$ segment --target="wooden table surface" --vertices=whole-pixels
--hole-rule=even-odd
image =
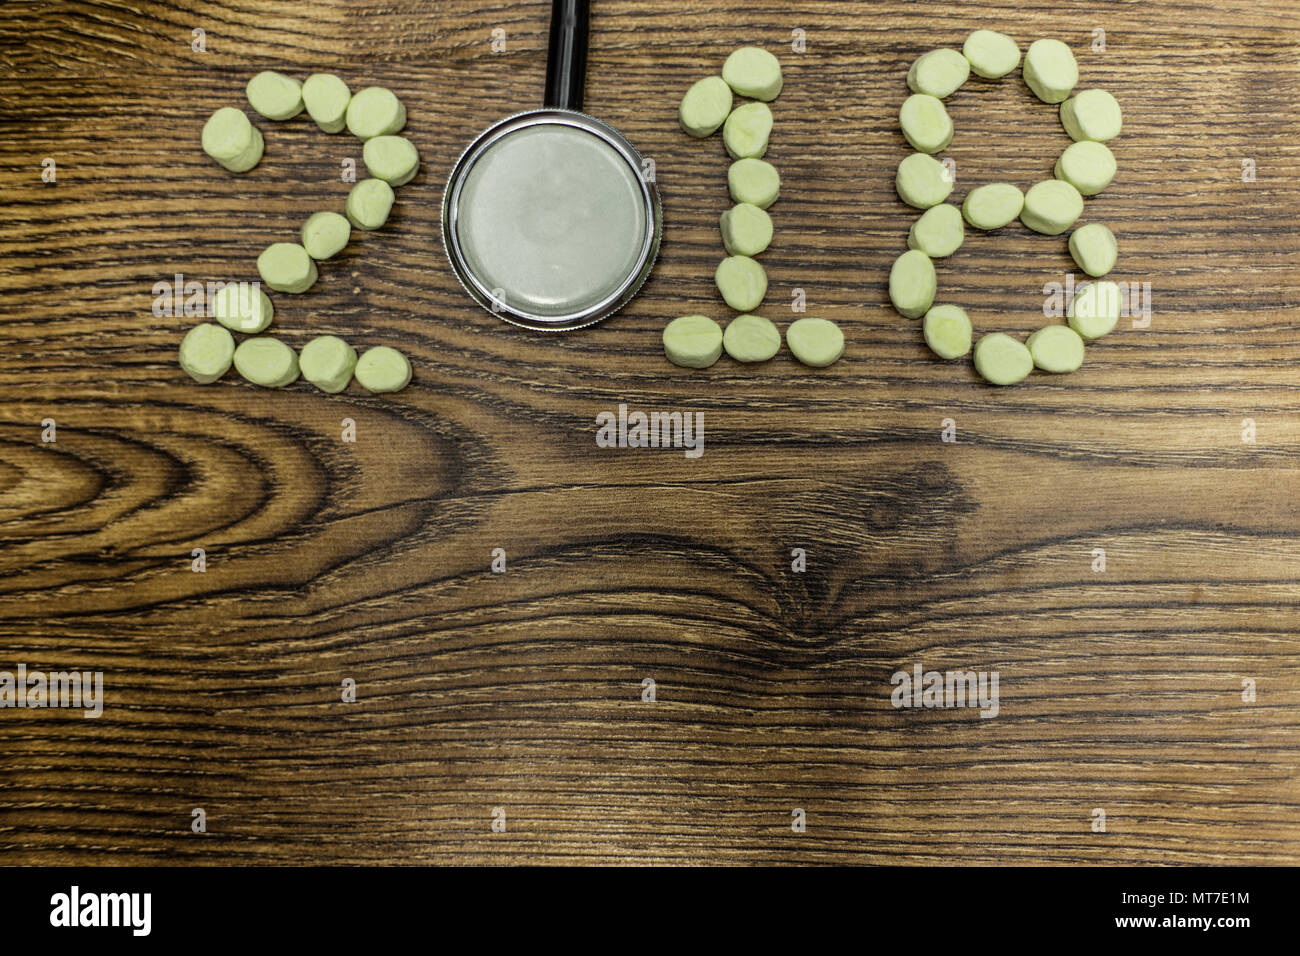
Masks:
[[[495,118],[540,103],[549,7],[546,1],[50,2],[0,5],[0,669],[103,671],[105,706],[98,720],[69,709],[0,709],[0,863],[1177,863],[1300,863],[1300,378],[1299,9],[1294,2],[996,4],[596,0],[586,109],[620,127],[655,163],[666,223],[659,266],[635,303],[595,329],[548,337],[510,327],[472,305],[447,267],[438,227],[442,187],[460,148]],[[1076,373],[998,390],[926,351],[917,324],[890,309],[885,280],[915,215],[893,193],[905,72],[914,56],[983,27],[1071,45],[1085,86],[1110,89],[1125,108],[1117,181],[1086,209],[1120,237],[1119,279],[1149,287],[1150,325],[1124,320]],[[176,367],[175,348],[195,318],[153,314],[155,282],[254,279],[256,254],[318,208],[342,208],[341,162],[361,157],[356,139],[323,135],[305,116],[264,129],[266,158],[248,175],[227,174],[199,150],[202,122],[263,68],[390,86],[403,99],[423,164],[383,231],[358,237],[305,296],[276,295],[275,331],[296,346],[322,332],[408,351],[415,382],[397,396],[260,390],[234,377],[199,387]],[[846,332],[846,357],[825,371],[792,360],[687,371],[664,361],[660,329],[680,313],[729,314],[712,285],[727,162],[719,139],[691,140],[676,125],[680,94],[744,43],[778,52],[786,78],[769,156],[783,174],[764,312],[786,326],[796,291]],[[967,85],[951,98],[958,197],[982,182],[1044,179],[1067,141],[1053,108],[1033,100],[1017,73]],[[1025,334],[1043,324],[1044,285],[1071,274],[1065,242],[1016,226],[975,236],[938,268],[942,299],[965,304],[979,329]],[[596,447],[596,415],[629,409],[704,413],[705,453]],[[913,669],[998,672],[1000,710],[894,708],[891,676]]]

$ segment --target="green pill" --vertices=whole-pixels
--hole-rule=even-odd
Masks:
[[[767,290],[767,278],[762,266],[751,257],[735,255],[722,260],[715,271],[715,283],[727,305],[738,312],[745,313],[754,311],[762,302]]]
[[[368,350],[358,359],[354,370],[356,379],[364,388],[373,393],[387,393],[399,391],[408,385],[412,376],[412,370],[409,361],[401,352],[387,346],[377,346]]]
[[[723,126],[723,140],[728,153],[732,159],[751,158],[761,158],[766,152],[773,123],[772,113],[766,103],[752,102],[738,107],[727,117]]]
[[[1007,183],[994,183],[978,187],[967,194],[962,206],[963,217],[975,228],[986,230],[998,229],[1007,225],[1021,215],[1025,202],[1025,196],[1017,186]]]
[[[1077,63],[1073,54],[1067,45],[1056,39],[1040,39],[1031,44],[1026,54],[1022,74],[1026,83],[1034,94],[1043,102],[1054,104],[1067,100],[1079,80]]]
[[[951,49],[937,49],[922,55],[913,62],[907,75],[907,86],[914,92],[928,95],[941,99],[956,91],[968,78],[971,67],[969,61],[960,53]]]
[[[780,185],[780,177],[776,168],[765,160],[753,158],[746,158],[733,161],[728,170],[728,188],[732,200],[737,203],[749,203],[765,210],[779,197]]]
[[[925,313],[923,321],[923,335],[928,346],[935,354],[944,359],[953,359],[967,354],[971,350],[972,334],[972,324],[965,310],[955,305],[935,305]]]
[[[181,342],[179,349],[179,362],[183,370],[199,384],[209,384],[222,377],[231,366],[235,350],[234,340],[227,328],[211,323],[204,323],[191,328]]]
[[[954,129],[952,121],[942,101],[936,97],[921,93],[914,93],[905,100],[900,109],[899,118],[904,137],[913,148],[923,153],[933,154],[947,147],[953,138]]]
[[[739,203],[722,213],[720,219],[720,227],[725,248],[729,255],[756,256],[768,248],[773,236],[773,227],[771,219],[767,212],[753,204]]]
[[[229,171],[244,172],[254,167],[263,155],[264,141],[261,133],[251,123],[243,111],[232,107],[223,107],[214,112],[205,124],[202,133],[202,147],[208,155]]]
[[[925,153],[913,153],[903,159],[898,166],[896,174],[896,189],[901,199],[910,206],[921,209],[927,209],[945,201],[952,191],[954,184],[952,176],[944,165]]]
[[[231,330],[249,334],[261,333],[270,325],[274,315],[274,309],[270,299],[257,283],[229,283],[217,291],[211,302],[211,314],[222,325]]]
[[[326,335],[314,338],[301,348],[298,363],[302,377],[326,393],[338,393],[347,387],[351,380],[358,361],[356,350],[337,336]]]
[[[1083,197],[1075,187],[1065,181],[1053,179],[1040,182],[1030,188],[1025,195],[1020,218],[1027,227],[1037,232],[1048,235],[1059,235],[1071,227],[1083,212]]]
[[[338,213],[330,211],[316,212],[308,218],[301,228],[302,245],[314,261],[319,261],[331,258],[340,252],[350,240],[351,227],[347,218]]]
[[[1103,143],[1120,134],[1122,127],[1122,114],[1119,104],[1111,94],[1099,89],[1088,89],[1062,102],[1060,109],[1060,119],[1068,134],[1076,141],[1090,141]]]
[[[670,362],[679,366],[690,368],[706,368],[712,366],[720,357],[723,347],[723,331],[716,321],[704,315],[688,315],[673,319],[664,329],[663,342],[665,353]]]
[[[982,336],[975,346],[973,358],[977,372],[987,381],[996,385],[1011,385],[1023,380],[1032,371],[1034,364],[1029,350],[1024,344],[1004,333],[991,333]]]
[[[1076,230],[1071,234],[1068,244],[1073,259],[1082,271],[1094,278],[1108,274],[1116,265],[1118,254],[1117,240],[1109,228],[1099,223],[1090,223]]]
[[[363,140],[399,132],[405,126],[406,114],[404,106],[390,90],[380,87],[368,87],[353,95],[347,105],[345,120],[347,129],[355,136]]]
[[[832,322],[822,318],[805,317],[795,321],[789,327],[786,334],[786,341],[796,359],[805,365],[819,368],[831,365],[842,356],[845,346],[843,332]]]
[[[279,121],[291,118],[301,112],[304,108],[301,83],[296,79],[274,71],[263,71],[252,77],[246,85],[246,95],[251,106],[260,114],[269,119]]]
[[[1117,167],[1116,160],[1107,146],[1099,142],[1079,141],[1066,148],[1057,162],[1054,173],[1056,178],[1070,183],[1084,196],[1092,196],[1102,191],[1113,180]]]
[[[1015,40],[1004,34],[987,30],[977,30],[968,37],[963,46],[963,54],[970,64],[971,70],[980,77],[992,79],[999,78],[1011,72],[1020,63],[1020,50]]]
[[[299,367],[296,353],[289,346],[277,339],[267,336],[246,339],[235,349],[233,359],[236,370],[249,382],[263,387],[278,388],[284,387],[296,381],[299,375]]]
[[[300,244],[280,242],[268,246],[257,259],[257,266],[263,282],[273,290],[290,293],[302,293],[311,287],[319,277],[315,263],[304,247]]]
[[[961,211],[954,205],[943,203],[934,206],[924,212],[911,227],[907,242],[909,249],[918,250],[933,258],[947,257],[959,249],[964,240],[964,229]]]
[[[679,105],[679,121],[682,129],[690,135],[699,138],[707,137],[721,127],[731,112],[732,100],[732,91],[722,77],[714,75],[699,80],[690,87]]]
[[[377,178],[369,178],[359,182],[350,190],[346,203],[347,218],[358,228],[369,230],[377,230],[386,223],[395,199],[392,188],[387,182]]]
[[[749,363],[767,361],[776,355],[781,345],[781,335],[774,323],[764,317],[752,314],[739,315],[727,325],[723,335],[723,346],[728,355],[737,361]]]
[[[1082,365],[1085,348],[1084,341],[1077,332],[1067,326],[1059,325],[1051,325],[1043,328],[1031,334],[1026,344],[1035,366],[1045,371],[1056,373],[1068,373],[1076,370]]]
[[[351,97],[350,89],[342,79],[333,74],[318,73],[310,75],[303,83],[301,93],[306,111],[322,131],[329,133],[337,133],[343,130],[346,124],[346,113]]]
[[[1084,339],[1090,341],[1108,334],[1117,325],[1121,310],[1121,292],[1118,284],[1107,279],[1079,286],[1067,311],[1068,325]]]
[[[889,280],[889,294],[891,301],[898,312],[908,318],[917,318],[923,316],[933,303],[937,289],[937,278],[932,261],[926,254],[918,250],[909,250],[898,257],[892,265]]]
[[[766,50],[752,46],[738,49],[729,55],[722,68],[722,79],[739,95],[761,101],[772,101],[781,93],[783,83],[780,65],[776,57]]]
[[[385,135],[371,138],[365,142],[363,149],[363,160],[371,176],[383,180],[393,187],[398,187],[407,183],[415,177],[419,168],[419,156],[416,148],[409,140],[399,136]]]

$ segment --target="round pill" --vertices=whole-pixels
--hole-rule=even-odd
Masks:
[[[975,228],[986,230],[998,229],[1007,225],[1021,215],[1026,198],[1017,186],[1007,183],[994,183],[978,187],[967,194],[962,206],[963,217]]]
[[[694,83],[683,97],[679,106],[679,121],[682,129],[690,135],[699,138],[707,137],[721,127],[731,112],[732,100],[732,91],[722,77],[714,75],[704,78]]]
[[[726,251],[731,255],[756,256],[768,248],[773,236],[773,227],[771,219],[767,212],[752,204],[738,203],[720,215],[720,229]]]
[[[723,126],[724,145],[732,159],[749,158],[760,158],[765,154],[773,124],[773,118],[769,107],[763,102],[751,102],[738,107],[729,114]]]
[[[309,76],[303,83],[301,93],[305,109],[321,130],[328,133],[337,133],[343,130],[346,124],[346,113],[351,97],[350,89],[344,81],[335,74],[317,73]]]
[[[925,94],[942,99],[951,94],[965,82],[970,72],[970,62],[960,53],[951,49],[937,49],[921,55],[912,64],[907,75],[907,85],[913,92]]]
[[[762,302],[767,290],[767,280],[765,272],[760,264],[750,257],[735,255],[722,260],[715,271],[715,283],[727,305],[738,312],[746,313],[755,310]]]
[[[721,328],[716,321],[704,315],[688,315],[673,319],[665,328],[663,334],[663,344],[666,356],[674,365],[691,368],[707,368],[714,364],[721,355],[724,336]]]
[[[1065,101],[1078,83],[1079,74],[1075,57],[1067,45],[1056,39],[1040,39],[1031,44],[1026,54],[1022,74],[1026,83],[1037,97],[1044,102],[1054,104]]]
[[[313,214],[306,220],[301,229],[302,244],[312,259],[318,261],[331,258],[345,248],[351,237],[351,227],[347,218],[339,213],[330,211],[322,211]]]
[[[419,170],[419,155],[415,146],[404,137],[388,135],[374,137],[366,141],[363,148],[363,160],[371,176],[386,181],[390,186],[398,187],[411,181]]]
[[[205,123],[202,133],[202,148],[211,157],[228,170],[242,172],[252,168],[260,160],[262,153],[262,137],[243,111],[232,107],[223,107],[214,112]]]
[[[780,185],[780,177],[776,168],[765,160],[754,158],[744,158],[731,163],[728,172],[728,186],[730,195],[733,201],[739,203],[749,203],[765,210],[779,197]]]
[[[918,250],[909,250],[898,257],[892,265],[889,280],[889,294],[891,301],[898,312],[908,318],[919,318],[932,306],[937,288],[937,278],[933,264],[926,254]]]
[[[926,210],[910,228],[907,242],[909,249],[919,250],[931,258],[940,258],[952,255],[964,242],[964,229],[961,211],[954,205],[943,203]]]
[[[779,62],[775,56],[766,50],[753,46],[737,49],[727,57],[722,70],[722,79],[739,95],[761,101],[772,101],[781,93],[783,80]]]
[[[248,171],[258,164],[264,153],[264,139],[262,133],[256,127],[252,127],[250,144],[243,152],[229,160],[220,163],[229,171],[240,173]]]
[[[1023,380],[1033,370],[1033,360],[1028,348],[1024,344],[1004,333],[990,333],[981,337],[974,347],[974,362],[976,370],[986,381],[996,385],[1009,385]]]
[[[942,101],[936,97],[920,93],[914,93],[905,100],[900,109],[899,118],[904,137],[913,148],[923,153],[933,154],[947,147],[953,138],[954,129],[952,121]]]
[[[1112,332],[1118,322],[1122,306],[1120,286],[1109,279],[1081,285],[1076,291],[1067,311],[1067,320],[1070,327],[1086,340],[1090,341]]]
[[[355,349],[336,336],[326,335],[314,338],[301,348],[298,362],[302,377],[326,393],[336,393],[345,389],[352,379],[358,359]]]
[[[945,201],[954,187],[953,179],[947,167],[932,157],[923,153],[913,153],[903,159],[898,166],[896,174],[896,189],[901,199],[907,204],[920,209],[927,209]]]
[[[774,323],[764,317],[752,314],[739,315],[727,325],[723,335],[723,346],[728,355],[740,362],[760,362],[769,360],[778,353],[781,343],[781,335]]]
[[[1077,189],[1067,182],[1054,179],[1040,182],[1031,187],[1024,196],[1024,202],[1020,217],[1022,222],[1030,229],[1046,235],[1058,235],[1070,228],[1083,212],[1083,198]]]
[[[1056,373],[1068,373],[1076,370],[1082,365],[1085,349],[1084,342],[1080,335],[1068,326],[1060,325],[1051,325],[1038,330],[1029,336],[1026,344],[1035,366],[1045,371]]]
[[[843,332],[832,322],[822,318],[805,317],[793,322],[787,330],[786,341],[796,359],[805,365],[821,368],[831,365],[842,356],[845,346]]]
[[[405,108],[397,97],[390,90],[380,87],[368,87],[352,96],[347,106],[345,121],[347,128],[353,135],[365,140],[378,136],[397,133],[404,127],[406,119]]]
[[[1106,188],[1114,178],[1117,168],[1116,160],[1108,147],[1102,143],[1089,141],[1079,141],[1066,148],[1058,159],[1054,173],[1056,178],[1070,183],[1084,196],[1092,196]]]
[[[222,377],[231,366],[235,350],[234,340],[229,331],[220,325],[205,323],[190,329],[181,342],[179,349],[179,362],[183,370],[199,384],[209,384]]]
[[[314,284],[318,276],[315,263],[302,244],[281,242],[270,245],[258,257],[257,266],[263,282],[273,290],[290,293],[303,293]]]
[[[263,71],[252,77],[246,84],[246,94],[250,105],[260,114],[271,120],[285,120],[294,117],[303,110],[302,84],[296,79],[274,71]]]
[[[1068,134],[1076,141],[1106,142],[1119,134],[1122,128],[1122,114],[1119,104],[1111,94],[1099,89],[1088,89],[1062,102],[1060,109],[1060,119]]]
[[[926,343],[935,354],[944,359],[953,359],[967,354],[971,350],[972,332],[972,324],[965,310],[955,305],[935,305],[925,313],[923,321],[923,333]]]
[[[366,351],[357,361],[354,372],[356,380],[366,389],[373,393],[386,393],[399,391],[408,385],[412,376],[412,370],[409,361],[401,352],[386,346],[377,346]]]
[[[260,386],[271,388],[285,387],[295,381],[299,375],[297,356],[293,349],[279,340],[268,336],[245,339],[235,350],[233,359],[236,370],[248,381]]]
[[[1090,223],[1076,230],[1071,234],[1068,244],[1069,250],[1075,262],[1083,272],[1094,278],[1106,275],[1113,269],[1117,261],[1118,249],[1117,240],[1109,228],[1099,223]]]
[[[368,230],[377,230],[386,223],[395,199],[392,187],[381,179],[369,178],[359,182],[350,190],[345,206],[348,219],[357,227]]]
[[[1015,40],[1004,34],[987,30],[978,30],[969,35],[963,46],[963,54],[970,64],[972,72],[983,78],[999,78],[1011,72],[1020,62],[1020,50]]]
[[[270,325],[274,315],[274,309],[270,299],[257,283],[236,282],[226,284],[216,292],[211,301],[211,314],[222,325],[231,330],[249,334],[261,333]]]

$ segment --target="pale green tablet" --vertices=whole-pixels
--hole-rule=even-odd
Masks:
[[[779,62],[775,56],[766,50],[752,46],[738,49],[729,55],[722,68],[722,79],[739,95],[761,101],[772,101],[781,93],[783,80]]]
[[[1029,350],[1024,344],[1004,333],[990,333],[981,337],[974,347],[974,363],[977,371],[986,381],[996,385],[1011,385],[1023,380],[1033,370],[1033,360]]]
[[[352,96],[346,109],[346,125],[349,132],[365,141],[376,136],[395,134],[405,126],[406,114],[404,106],[390,90],[380,87],[368,87]]]
[[[1056,39],[1040,39],[1031,44],[1026,54],[1022,74],[1031,91],[1043,102],[1055,104],[1067,99],[1078,82],[1079,76],[1075,57],[1067,45]]]
[[[715,280],[718,289],[727,305],[738,312],[751,312],[761,304],[767,289],[767,278],[762,266],[755,260],[749,257],[737,255],[722,260],[716,269]]]
[[[310,75],[304,82],[301,90],[304,105],[308,113],[322,131],[329,133],[337,133],[343,130],[346,124],[346,113],[351,97],[350,89],[344,81],[334,74],[317,73]]]
[[[257,266],[263,282],[273,290],[290,293],[303,293],[314,284],[318,277],[316,263],[301,244],[281,242],[268,246],[257,259]]]
[[[1042,328],[1030,335],[1026,344],[1035,366],[1045,371],[1056,373],[1068,373],[1076,370],[1082,365],[1085,349],[1084,342],[1080,335],[1068,326],[1060,325],[1053,325]]]
[[[673,364],[690,368],[707,368],[714,364],[720,356],[723,348],[723,331],[716,321],[704,315],[686,315],[673,320],[664,328],[663,343],[666,356]]]
[[[923,334],[927,344],[935,354],[945,359],[953,359],[967,354],[971,350],[972,334],[972,324],[965,310],[955,305],[935,305],[925,313],[923,321]]]
[[[731,112],[732,100],[732,91],[722,77],[714,75],[700,80],[692,85],[684,96],[679,107],[679,121],[682,129],[690,135],[699,138],[707,137],[721,127]]]
[[[720,219],[720,227],[726,251],[731,255],[756,256],[768,248],[773,236],[773,225],[770,217],[766,211],[754,205],[746,203],[739,203],[722,213]]]
[[[251,141],[247,149],[237,156],[221,164],[229,171],[240,173],[248,171],[258,164],[264,153],[264,141],[263,134],[256,127],[252,127]]]
[[[313,260],[319,261],[331,258],[344,249],[350,240],[351,227],[347,218],[339,213],[330,211],[321,211],[310,216],[301,228],[301,243]]]
[[[947,147],[953,138],[954,129],[952,121],[942,101],[936,97],[921,93],[914,93],[905,100],[900,109],[899,118],[904,137],[913,148],[923,153],[933,154]]]
[[[1053,179],[1040,182],[1030,188],[1025,195],[1020,218],[1027,227],[1037,232],[1048,235],[1059,235],[1071,227],[1083,212],[1083,197],[1075,187],[1065,181]]]
[[[226,328],[248,334],[260,333],[270,325],[274,315],[274,309],[270,299],[257,283],[229,283],[215,293],[211,301],[211,315]]]
[[[734,109],[726,119],[723,128],[724,144],[728,153],[733,159],[762,157],[766,152],[773,123],[772,113],[766,103],[752,101]]]
[[[926,254],[918,250],[909,250],[898,257],[892,265],[889,280],[889,294],[891,301],[898,312],[908,318],[921,317],[932,306],[937,290],[937,278],[933,264]]]
[[[907,85],[913,92],[925,94],[941,99],[951,94],[965,82],[970,72],[970,63],[963,55],[952,49],[937,49],[918,57],[910,67],[907,77]]]
[[[1122,113],[1119,105],[1111,93],[1098,89],[1089,89],[1069,98],[1060,105],[1060,117],[1064,127],[1071,138],[1077,141],[1105,142],[1117,136],[1122,130]]]
[[[232,107],[223,107],[214,112],[205,124],[202,133],[202,146],[205,152],[225,168],[234,172],[244,172],[256,165],[263,153],[264,143],[260,132],[251,123],[243,111]]]
[[[733,201],[738,203],[745,202],[766,210],[779,196],[780,186],[780,177],[776,168],[765,160],[753,158],[745,158],[734,161],[728,169],[728,188]]]
[[[386,393],[399,391],[408,385],[412,376],[412,370],[409,361],[401,352],[387,346],[377,346],[368,350],[358,359],[355,369],[355,377],[359,384],[372,393]]]
[[[304,108],[302,93],[302,84],[296,79],[274,71],[263,71],[252,77],[246,85],[246,95],[251,106],[260,114],[271,120],[286,120],[300,113]]]
[[[723,345],[728,355],[740,362],[760,362],[769,360],[778,353],[781,343],[781,335],[774,323],[764,317],[752,314],[739,315],[727,325],[723,335]]]
[[[299,373],[297,356],[293,349],[279,340],[268,336],[245,339],[235,350],[233,359],[236,370],[247,380],[257,385],[270,388],[279,388],[287,386],[297,380]]]
[[[1108,334],[1117,325],[1121,310],[1121,291],[1118,284],[1108,279],[1081,285],[1076,291],[1067,311],[1067,319],[1070,327],[1086,340],[1092,340]]]
[[[1054,174],[1056,178],[1071,183],[1083,196],[1091,196],[1100,192],[1110,184],[1116,172],[1117,166],[1114,156],[1105,144],[1089,141],[1078,141],[1067,147],[1057,161]]]
[[[393,187],[398,187],[411,181],[419,170],[419,155],[415,146],[404,137],[389,135],[372,137],[365,142],[363,149],[363,160],[371,176],[383,180]]]
[[[227,328],[211,323],[204,323],[194,327],[184,337],[179,348],[179,362],[183,370],[200,384],[209,384],[222,377],[231,366],[235,350],[234,340]]]
[[[1076,230],[1071,234],[1068,245],[1072,257],[1081,270],[1093,278],[1107,275],[1116,265],[1118,253],[1117,240],[1109,228],[1099,223],[1090,223]]]
[[[1026,198],[1018,187],[1008,183],[994,183],[978,187],[967,194],[962,206],[963,217],[975,228],[986,230],[998,229],[1007,225],[1021,215]]]
[[[386,223],[395,199],[392,187],[381,179],[371,178],[360,181],[350,190],[346,203],[347,218],[357,227],[368,230],[377,230]]]
[[[909,249],[919,250],[931,258],[940,258],[952,255],[964,242],[964,229],[961,211],[954,205],[942,203],[925,211],[911,227],[907,242]]]
[[[301,348],[298,362],[302,377],[323,391],[331,394],[340,392],[351,382],[358,359],[356,350],[337,336],[326,335],[314,338]]]
[[[822,318],[805,317],[793,322],[787,330],[786,341],[796,359],[806,365],[819,368],[831,365],[842,356],[845,346],[843,332],[832,322]]]
[[[946,167],[932,157],[923,153],[913,153],[903,159],[898,166],[896,174],[896,190],[903,201],[916,208],[927,209],[944,201],[950,194],[954,186],[953,178]]]
[[[1011,72],[1020,63],[1020,50],[1015,40],[1004,34],[987,30],[977,30],[968,37],[963,46],[963,54],[970,64],[972,72],[981,77],[990,79],[999,78]]]

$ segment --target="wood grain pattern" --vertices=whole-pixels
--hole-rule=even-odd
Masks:
[[[1300,288],[1300,155],[1293,114],[1300,87],[1300,11],[1291,3],[903,3],[597,0],[587,105],[655,158],[667,225],[660,263],[635,304],[594,330],[545,338],[506,326],[471,305],[446,267],[437,222],[444,177],[459,151],[488,122],[539,101],[549,4],[545,2],[61,2],[0,4],[0,668],[103,670],[106,712],[0,710],[0,863],[163,862],[1300,863],[1300,503]],[[1126,109],[1118,181],[1087,208],[1120,236],[1122,279],[1151,282],[1153,322],[1098,343],[1081,372],[998,391],[927,353],[916,325],[890,309],[884,283],[912,219],[891,186],[904,146],[895,120],[911,58],[981,27],[1065,39],[1078,53],[1083,85],[1109,88]],[[298,121],[268,124],[265,161],[244,177],[224,173],[197,148],[202,121],[263,67],[389,85],[403,98],[424,164],[383,231],[355,241],[305,297],[277,296],[277,331],[294,346],[323,331],[408,350],[417,380],[397,397],[262,391],[232,379],[199,388],[175,367],[175,347],[193,319],[152,316],[152,285],[171,276],[253,279],[256,252],[346,194],[337,169],[359,146]],[[680,370],[663,361],[658,332],[678,313],[727,314],[712,285],[727,167],[719,139],[692,141],[675,126],[679,93],[745,42],[780,51],[786,75],[770,157],[783,171],[766,311],[784,325],[793,289],[846,330],[848,354],[830,370],[802,369],[785,352],[767,366]],[[968,85],[952,98],[959,192],[986,181],[1043,179],[1067,141],[1052,109],[1032,100],[1018,77]],[[943,298],[967,305],[980,328],[1028,332],[1042,323],[1043,286],[1069,271],[1065,243],[1014,229],[972,237],[939,271]],[[618,405],[704,412],[706,454],[597,449],[594,416]],[[1001,714],[892,708],[890,674],[913,665],[999,671]],[[193,807],[207,810],[208,833],[189,832]],[[207,549],[207,573],[188,570],[194,547]],[[807,549],[807,572],[790,571],[791,548]],[[57,160],[58,183],[41,183],[43,158]],[[489,832],[494,807],[506,809],[507,833]],[[358,442],[340,442],[341,419],[355,419]],[[58,421],[57,444],[41,443],[44,418]],[[942,419],[955,419],[959,441],[940,442]],[[207,31],[207,53],[189,49],[193,27]],[[807,31],[807,52],[789,51],[793,28]],[[508,553],[506,574],[488,570],[496,547]],[[1242,703],[1242,679],[1258,681],[1258,701]],[[807,833],[791,832],[794,807],[807,810]],[[641,702],[642,679],[657,681],[657,702]],[[493,28],[506,30],[506,53],[489,49]],[[339,701],[350,676],[359,701]]]

